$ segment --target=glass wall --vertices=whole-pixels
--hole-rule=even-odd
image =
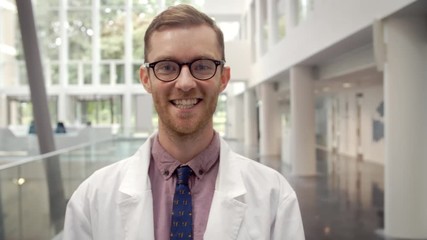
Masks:
[[[8,115],[13,117],[8,120],[8,124],[15,125],[22,125],[29,126],[33,120],[33,106],[29,98],[30,97],[8,97],[8,104],[9,106],[8,111]],[[50,96],[48,100],[49,110],[52,123],[56,123],[58,119],[57,118],[57,96]]]
[[[68,19],[67,20],[68,30],[67,32],[68,36],[69,60],[90,61],[92,58],[92,52],[91,48],[93,32],[92,23],[92,16],[90,7],[78,7],[70,6],[67,15]],[[70,71],[69,75],[71,79],[77,76],[71,73]],[[74,64],[71,64],[69,70],[76,67]]]
[[[94,144],[72,149],[66,152],[46,158],[40,158],[18,165],[0,166],[0,239],[61,239],[60,234],[63,228],[66,202],[81,182],[98,169],[133,154],[145,139],[123,140],[118,139],[110,141],[105,141]]]
[[[101,36],[101,59],[123,59],[124,57],[125,29],[126,19],[124,7],[122,1],[118,2],[119,1],[108,0],[110,1],[102,1],[105,2],[110,2],[115,5],[103,5],[101,8],[100,20]]]
[[[47,87],[48,95],[53,96],[49,101],[53,124],[60,118],[69,124],[90,122],[95,125],[123,124],[123,98],[124,94],[136,95],[142,92],[129,93],[129,89],[139,85],[139,70],[144,60],[144,34],[152,18],[160,11],[169,6],[181,3],[189,3],[198,8],[197,2],[203,5],[203,1],[183,0],[132,0],[132,5],[127,6],[125,0],[75,0],[71,1],[53,0],[33,1],[33,6],[45,80]],[[6,55],[0,50],[0,86],[17,86],[20,90],[13,96],[7,96],[7,123],[28,125],[32,119],[32,106],[28,93],[28,79],[24,59],[19,26],[16,11],[8,11],[9,17],[0,6],[0,44],[3,44],[5,38],[13,38],[9,42],[16,54]],[[224,30],[226,40],[233,40],[239,38],[240,22],[218,22]],[[97,94],[98,98],[85,99],[87,95],[94,96]],[[0,0],[9,2],[14,7],[14,0]],[[68,108],[58,111],[57,106]],[[129,10],[131,15],[130,22],[128,14]],[[24,97],[28,100],[21,101]],[[129,47],[125,45],[131,43]]]
[[[119,95],[110,96],[96,95],[88,95],[86,96],[76,96],[72,97],[72,104],[74,108],[74,114],[77,122],[86,124],[95,125],[100,125],[107,126],[115,124],[122,124],[122,97]]]
[[[60,37],[61,28],[59,16],[59,1],[48,0],[46,1],[41,1],[33,2],[34,16],[36,20],[36,25],[39,42],[40,51],[43,56],[47,56],[49,60],[54,61],[59,60],[59,50],[64,40]],[[58,78],[56,75],[52,78]]]

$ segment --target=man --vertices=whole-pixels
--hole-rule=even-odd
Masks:
[[[225,66],[223,34],[212,19],[188,5],[179,5],[168,9],[155,18],[146,31],[145,40],[145,64],[140,70],[140,80],[147,92],[151,94],[159,117],[159,131],[151,136],[133,156],[97,171],[76,190],[68,204],[63,239],[100,239],[104,240],[133,239],[221,239],[278,239],[301,240],[304,236],[297,198],[294,191],[279,173],[256,162],[245,158],[233,152],[214,130],[212,120],[218,96],[226,87],[230,78],[230,68]]]

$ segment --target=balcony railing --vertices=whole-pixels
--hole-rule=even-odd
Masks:
[[[0,239],[58,239],[63,228],[66,203],[80,183],[96,170],[104,166],[133,154],[144,139],[115,139],[101,142],[80,145],[32,158],[19,160],[0,166]],[[61,180],[53,182],[55,178]]]

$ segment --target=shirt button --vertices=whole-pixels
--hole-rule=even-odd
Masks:
[[[205,172],[201,169],[197,172],[201,175],[205,174],[203,173]]]
[[[168,174],[169,176],[169,171],[167,170],[166,169],[163,173],[163,175],[167,176]]]

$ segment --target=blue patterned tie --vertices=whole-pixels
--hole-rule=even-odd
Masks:
[[[170,239],[173,240],[192,240],[193,238],[192,210],[192,198],[188,184],[189,177],[192,173],[191,167],[186,166],[182,166],[176,169],[177,175],[177,182],[174,196],[172,214],[171,230]]]

